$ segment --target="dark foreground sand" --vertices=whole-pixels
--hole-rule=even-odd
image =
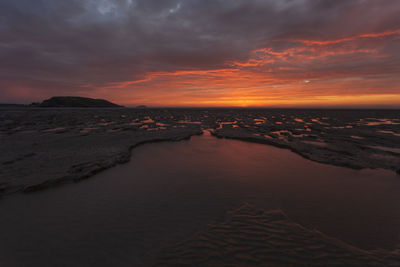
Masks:
[[[175,246],[165,249],[158,260],[157,266],[400,266],[400,249],[393,251],[366,251],[349,245],[343,242],[325,235],[315,230],[310,230],[292,221],[280,210],[266,212],[245,204],[239,208],[228,213],[225,221],[212,223],[203,231],[197,233]]]

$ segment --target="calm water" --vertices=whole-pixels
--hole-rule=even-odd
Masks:
[[[189,141],[149,144],[136,148],[129,163],[115,167],[81,183],[63,186],[33,194],[12,196],[0,201],[0,266],[75,266],[102,265],[111,266],[149,264],[160,249],[206,226],[208,222],[223,219],[226,211],[246,201],[264,209],[281,208],[294,220],[310,228],[315,228],[327,234],[364,248],[393,248],[400,240],[400,179],[393,172],[370,170],[359,171],[311,162],[289,151],[270,146],[231,140],[222,140],[206,135],[194,137]]]

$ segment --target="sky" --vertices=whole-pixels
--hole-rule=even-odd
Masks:
[[[400,107],[400,0],[143,0],[0,0],[0,103],[28,103],[56,96],[80,96],[106,99],[123,105],[231,107]]]

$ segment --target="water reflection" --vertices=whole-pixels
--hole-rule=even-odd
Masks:
[[[359,171],[316,163],[305,159],[287,150],[264,145],[214,138],[207,132],[204,136],[194,137],[188,142],[150,144],[134,149],[131,162],[106,171],[82,183],[57,188],[29,195],[17,195],[0,201],[0,265],[7,266],[12,265],[35,266],[80,263],[84,265],[137,265],[150,263],[160,248],[181,239],[206,226],[208,222],[222,218],[227,210],[246,201],[260,208],[267,209],[282,208],[292,220],[364,248],[393,248],[398,242],[400,230],[400,182],[393,172],[368,170]]]

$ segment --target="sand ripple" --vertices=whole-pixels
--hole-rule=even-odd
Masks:
[[[341,241],[327,236],[316,230],[310,230],[292,221],[280,210],[265,212],[244,204],[239,209],[229,212],[225,221],[210,224],[206,230],[197,233],[188,239],[176,245],[165,250],[161,255],[158,261],[158,266],[332,266],[400,266],[400,251],[366,251],[347,244]]]

